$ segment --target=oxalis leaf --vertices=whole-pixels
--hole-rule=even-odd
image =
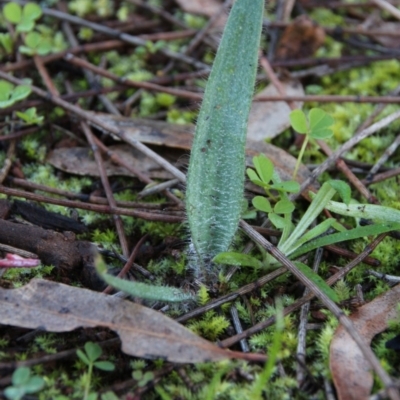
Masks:
[[[337,295],[333,289],[318,275],[310,268],[306,265],[300,262],[294,262],[294,263],[299,270],[316,285],[318,286],[320,290],[324,292],[331,300],[335,302],[339,302],[339,299]]]
[[[236,0],[231,10],[205,91],[202,105],[198,118],[188,171],[187,181],[186,206],[192,243],[194,248],[196,261],[202,265],[219,253],[227,250],[237,229],[240,216],[244,185],[246,129],[254,88],[258,59],[258,53],[263,17],[264,0]]]

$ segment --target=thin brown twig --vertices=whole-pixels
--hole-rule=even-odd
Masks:
[[[219,10],[210,18],[205,26],[199,31],[186,48],[184,53],[187,55],[191,53],[201,42],[206,36],[209,31],[227,10],[231,4],[233,0],[225,0],[223,4],[221,5]]]
[[[324,103],[328,102],[341,103],[347,102],[356,103],[375,103],[396,104],[400,104],[400,97],[394,96],[384,96],[380,97],[378,96],[338,95],[270,95],[256,95],[253,101],[261,102],[290,101],[313,102],[320,102]]]
[[[65,197],[69,199],[74,199],[79,200],[83,202],[106,205],[107,204],[107,199],[103,197],[72,192],[35,183],[24,179],[8,177],[7,181],[13,184],[24,188],[46,192],[56,194]],[[121,208],[130,208],[162,210],[166,208],[171,208],[173,204],[161,204],[142,202],[116,201],[117,206]]]
[[[139,88],[156,91],[170,94],[193,100],[200,100],[203,95],[185,90],[161,86],[147,81],[134,81],[130,79],[122,78],[108,71],[98,67],[88,62],[69,53],[64,56],[65,60],[72,64],[89,70],[101,76],[105,77],[114,81],[121,84],[136,88]]]
[[[184,221],[185,217],[182,211],[179,216],[175,213],[158,212],[154,209],[152,212],[115,207],[113,210],[108,206],[90,204],[82,202],[60,199],[56,199],[49,197],[31,193],[10,188],[0,185],[0,193],[8,195],[27,199],[39,202],[42,202],[66,207],[77,208],[107,214],[114,214],[130,216],[151,221],[159,221],[173,223],[180,223]]]
[[[146,234],[138,241],[130,255],[123,268],[119,272],[117,276],[118,278],[122,278],[127,274],[134,263],[137,256],[144,241],[148,238],[148,234]],[[108,294],[110,294],[113,289],[113,287],[109,285],[104,289],[103,293]]]
[[[112,211],[117,207],[107,175],[104,165],[103,159],[98,148],[94,139],[94,136],[89,126],[85,122],[81,122],[81,127],[93,152],[94,156],[100,176],[103,188],[105,192],[109,207]],[[116,229],[120,243],[123,255],[127,257],[129,253],[127,240],[124,229],[122,220],[120,216],[116,214],[113,214],[113,218]]]
[[[360,27],[354,27],[356,28],[348,27],[329,27],[321,25],[317,26],[322,29],[327,33],[332,34],[355,34],[368,36],[372,36],[399,37],[400,33],[399,31],[394,31],[374,29],[367,29]],[[292,22],[287,22],[273,21],[263,25],[268,28],[286,28]]]

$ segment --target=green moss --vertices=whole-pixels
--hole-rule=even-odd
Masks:
[[[33,278],[43,278],[48,277],[51,273],[54,267],[50,266],[41,265],[34,268],[13,268],[7,269],[2,278],[3,279],[12,282],[14,288],[20,287],[26,284]]]
[[[197,334],[214,342],[226,329],[230,324],[230,323],[225,316],[216,314],[215,311],[209,311],[199,320],[192,322],[187,327]]]

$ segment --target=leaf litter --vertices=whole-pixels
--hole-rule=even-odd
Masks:
[[[123,349],[127,354],[152,358],[162,357],[171,362],[193,362],[229,358],[235,355],[220,348],[194,334],[158,312],[137,304],[84,289],[37,279],[18,289],[0,289],[0,324],[43,329],[59,332],[84,327],[103,327],[117,331],[121,338]],[[36,227],[23,231],[19,224],[4,221],[0,228],[3,232],[1,243],[9,242],[11,237],[17,247],[22,247],[18,236],[28,237],[26,248],[36,253],[42,261],[56,266],[56,270],[67,272],[61,277],[64,281],[76,283],[72,276],[87,287],[93,287],[80,276],[91,263],[93,248],[88,241],[78,239],[66,232],[61,233]],[[277,103],[255,102],[247,149],[247,160],[250,167],[252,157],[262,152],[272,159],[283,180],[290,179],[296,160],[285,150],[263,142],[268,135],[277,136],[288,126],[288,108],[283,102],[279,102],[282,107],[275,109]],[[142,120],[103,114],[102,118],[109,124],[114,123],[142,142],[157,146],[157,152],[175,164],[190,148],[192,128],[180,128],[176,125],[158,121]],[[312,56],[318,48],[326,44],[323,28],[303,16],[288,25],[282,36],[275,53],[278,61],[291,61]],[[65,173],[86,176],[100,176],[89,149],[73,147],[72,149],[60,148],[51,152],[46,161]],[[150,159],[123,145],[117,144],[111,149],[153,178],[169,179],[173,176],[161,169]],[[388,317],[393,313],[394,303],[383,295],[384,303],[377,308],[388,314],[379,318],[372,315],[357,320],[358,310],[354,317],[354,323],[364,325],[373,322],[379,326],[366,328],[366,340],[386,328]],[[182,10],[209,16],[221,10],[222,2],[210,0],[192,1],[178,0]],[[379,35],[371,40],[392,49],[396,44],[395,23],[385,22],[379,28],[382,32],[390,29],[390,36]],[[334,382],[340,398],[346,398],[346,391],[353,383],[345,379],[354,376],[349,373],[345,376],[335,375]],[[287,77],[294,71],[282,71],[280,78],[289,83],[285,89],[288,94],[304,95],[303,87]],[[106,171],[108,176],[132,176],[112,162],[105,161]],[[367,18],[362,9],[348,8],[348,14],[357,19]],[[364,392],[370,391],[369,380],[365,374],[361,374],[358,381],[366,383],[359,393],[361,399]],[[332,358],[331,369],[346,369],[346,362]],[[286,360],[281,360],[279,367],[280,378],[285,377],[285,370],[291,369]],[[339,340],[337,334],[332,345],[337,341],[346,348],[350,345],[352,350],[358,348],[352,341]],[[298,181],[302,182],[309,177],[309,170],[301,165]],[[267,346],[254,345],[259,338],[253,335],[251,345],[265,353]],[[238,374],[241,379],[235,379],[236,385],[244,376],[247,380],[246,371],[238,369],[230,375]],[[270,84],[261,94],[266,96],[276,94]],[[271,398],[280,398],[279,389],[271,383],[270,387],[275,391]],[[276,10],[277,20],[284,19],[286,11]],[[308,12],[313,2],[302,1],[301,5]],[[278,293],[268,292],[267,302],[273,303],[272,296]],[[107,318],[102,319],[103,309],[107,310]],[[15,231],[16,235],[7,235],[7,231]],[[290,348],[290,336],[285,344]],[[123,311],[129,316],[125,319],[122,315]],[[88,248],[82,253],[81,245]],[[285,388],[285,394],[291,391],[292,389]],[[253,192],[257,188],[248,186]],[[44,245],[46,236],[50,240]],[[311,70],[305,72],[314,76]],[[0,327],[7,333],[7,327]],[[386,294],[394,294],[393,289]],[[137,343],[133,343],[133,338],[137,338]],[[257,285],[252,290],[260,289]],[[13,167],[18,170],[17,164]]]
[[[33,329],[38,329],[50,332],[66,332],[82,327],[101,327],[113,330],[120,336],[123,352],[133,356],[154,359],[161,358],[171,362],[182,363],[195,363],[221,360],[233,357],[239,357],[241,353],[224,350],[203,339],[178,323],[160,313],[149,308],[132,302],[92,291],[45,280],[33,279],[29,284],[17,289],[0,289],[0,324],[16,326]]]

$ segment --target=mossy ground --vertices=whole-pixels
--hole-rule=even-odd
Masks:
[[[252,399],[256,389],[256,383],[264,366],[242,361],[230,361],[196,365],[174,366],[172,372],[164,373],[166,362],[141,360],[123,355],[116,346],[104,349],[104,357],[116,365],[116,373],[95,371],[91,386],[104,400],[118,398],[120,393],[141,394],[143,399]],[[307,331],[306,365],[310,373],[308,390],[299,387],[296,378],[297,361],[294,356],[297,344],[298,312],[286,317],[277,364],[271,379],[265,386],[264,399],[297,399],[324,398],[322,380],[331,378],[328,366],[330,341],[337,325],[335,318],[323,310],[317,319],[313,313],[308,320],[320,324],[318,329]],[[187,264],[185,249],[187,233],[185,224],[172,224],[122,217],[126,234],[132,247],[144,234],[148,235],[145,245],[149,251],[139,260],[156,279],[151,283],[179,286],[194,279],[185,268]],[[102,186],[98,178],[74,176],[58,171],[45,162],[46,154],[63,136],[45,125],[38,132],[18,141],[16,155],[26,179],[36,183],[79,193],[90,193]],[[320,78],[305,81],[305,92],[311,94],[330,94],[383,95],[395,88],[400,80],[400,66],[397,60],[376,62]],[[99,329],[85,329],[70,333],[54,334],[39,332],[29,339],[15,342],[28,331],[1,326],[0,331],[0,359],[2,363],[34,359],[82,346],[87,341],[102,341],[115,337],[112,333]],[[105,60],[108,70],[119,76],[137,80],[145,80],[157,77],[163,66],[155,54],[158,47],[180,52],[190,39],[150,42],[136,48],[88,54],[88,59],[96,65]],[[274,298],[280,297],[284,306],[290,305],[300,295],[294,278],[286,274],[234,302],[244,329],[275,315]],[[44,377],[46,388],[35,395],[39,399],[79,399],[83,398],[87,367],[73,356],[50,364],[45,363],[32,366],[33,373]],[[142,91],[128,116],[157,118],[176,123],[190,123],[195,121],[198,109],[193,104],[170,95]],[[320,107],[335,118],[334,134],[328,143],[334,150],[350,138],[359,124],[369,116],[374,107],[370,104],[308,104],[303,108]],[[220,308],[189,321],[186,326],[211,341],[222,340],[234,334],[229,311],[231,304],[225,304]],[[117,234],[110,216],[78,209],[78,216],[90,228],[88,233],[80,235],[79,239],[92,241],[105,249],[120,252]],[[90,0],[69,2],[70,13],[87,18],[94,17],[106,21],[116,15],[121,20],[138,10],[129,2]],[[355,295],[355,284],[361,284],[365,289],[364,297],[369,300],[390,289],[387,284],[365,273],[371,267],[361,264],[334,287],[342,301]],[[347,158],[374,164],[396,136],[400,122],[395,122],[377,134],[363,141],[347,154]],[[230,292],[262,276],[265,271],[241,268],[229,282],[223,282],[223,271],[219,287],[199,290],[199,305],[204,305],[210,299]],[[398,354],[385,348],[385,342],[399,332],[399,322],[394,320],[389,329],[373,341],[373,348],[387,371],[394,376],[400,367]],[[372,255],[382,263],[379,272],[397,275],[400,258],[400,242],[388,236]],[[3,287],[19,287],[35,276],[57,280],[57,271],[50,266],[42,266],[34,270],[12,269],[0,278]],[[399,182],[396,177],[384,182],[372,185],[370,189],[383,205],[399,209]],[[118,200],[135,201],[142,184],[136,180],[118,177],[110,179]],[[250,350],[268,354],[275,330],[272,326],[250,337],[248,343]],[[90,85],[80,74],[70,75],[65,71],[57,73],[50,65],[55,85],[64,93],[63,82],[68,75],[74,90],[88,90]],[[318,7],[310,16],[324,26],[344,23],[344,11],[335,12]],[[175,6],[168,5],[175,17],[192,29],[201,28],[207,22],[205,18],[186,13]],[[350,49],[329,37],[324,47],[318,50],[318,56],[337,57]],[[348,261],[330,254],[322,261],[319,274],[326,279],[331,265],[344,266]],[[292,134],[286,132],[272,142],[297,154]],[[318,164],[325,158],[312,144],[306,151],[304,163]],[[47,16],[48,28],[57,39],[54,50],[65,48],[59,27]],[[136,93],[136,88],[107,95],[110,100],[120,104]],[[195,55],[204,62],[211,63],[215,50],[203,45]],[[162,374],[161,379],[146,389],[145,371]],[[80,40],[89,42],[97,32],[82,27],[77,32]],[[129,381],[136,370],[144,374],[121,391],[116,386],[120,383]],[[368,242],[367,238],[350,243],[349,248],[359,253]],[[54,109],[47,117],[50,122],[67,116],[61,109]],[[391,167],[398,165],[400,154],[398,150],[384,166]],[[65,207],[43,204],[48,210],[69,214]],[[166,29],[157,16],[142,10],[146,19],[160,22],[160,28]],[[182,309],[173,306],[167,312],[172,318],[182,314]],[[240,251],[247,241],[239,234],[234,246]],[[121,263],[114,258],[106,258],[109,267],[121,268]],[[204,88],[204,79],[194,78],[189,83],[199,88]],[[320,179],[343,178],[339,173],[325,173]],[[147,202],[166,203],[162,195],[148,198]],[[0,161],[4,162],[7,146],[1,141]],[[90,100],[80,99],[80,106],[93,110]],[[398,106],[387,106],[379,117],[392,113]],[[305,203],[299,201],[297,205],[299,215],[304,211]],[[115,83],[101,77],[101,84],[106,87]],[[150,1],[152,5],[162,7],[162,1]],[[75,123],[65,120],[68,128],[74,129]],[[96,102],[94,110],[105,111]],[[37,75],[31,74],[37,85],[39,80]],[[11,56],[3,54],[3,58],[13,61]],[[253,254],[262,258],[256,249]],[[2,28],[7,27],[2,18]],[[49,6],[57,1],[48,1]],[[361,200],[354,191],[353,196]]]

